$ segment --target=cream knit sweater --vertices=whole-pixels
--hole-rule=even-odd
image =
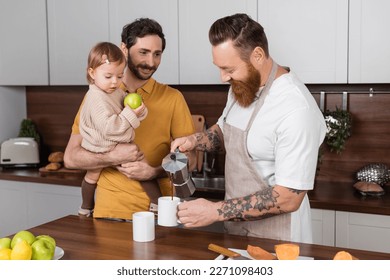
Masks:
[[[109,151],[118,143],[130,143],[134,138],[135,134],[134,129],[138,127],[141,121],[147,117],[147,108],[143,115],[138,118],[132,109],[127,106],[123,107],[123,101],[126,94],[123,90],[119,89],[110,94],[104,92],[94,85],[90,85],[89,90],[86,94],[82,107],[80,115],[80,133],[83,138],[82,143],[82,147],[92,152],[101,153]]]

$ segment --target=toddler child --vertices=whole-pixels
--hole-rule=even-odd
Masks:
[[[101,42],[94,46],[91,50],[88,57],[87,78],[89,85],[89,89],[83,101],[83,105],[80,114],[80,133],[83,138],[81,146],[86,150],[97,153],[104,153],[109,151],[119,143],[128,143],[133,141],[135,134],[134,130],[139,126],[141,121],[147,116],[148,111],[143,102],[137,109],[132,109],[128,106],[123,106],[123,101],[126,94],[120,87],[126,65],[126,60],[124,55],[118,46],[108,42]],[[84,178],[81,186],[82,198],[82,204],[79,210],[79,215],[87,216],[91,216],[94,208],[95,191],[98,179],[102,169],[96,169],[94,170],[88,170]],[[157,182],[155,187],[158,188]]]

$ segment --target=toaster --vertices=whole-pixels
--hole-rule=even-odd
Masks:
[[[19,137],[17,138],[12,138],[5,141],[1,144],[0,157],[0,166],[5,167],[26,167],[31,166],[31,167],[39,165],[39,147],[37,142],[33,138],[27,137]]]

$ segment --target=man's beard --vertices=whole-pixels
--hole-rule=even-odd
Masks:
[[[130,56],[130,54],[128,54],[127,64],[129,69],[138,79],[143,80],[148,80],[154,73],[157,69],[156,67],[152,67],[147,65],[148,64],[134,64]],[[148,75],[143,75],[139,70],[139,68],[143,69],[154,70]]]
[[[252,64],[247,63],[248,71],[248,77],[243,81],[231,80],[230,82],[234,96],[237,101],[239,105],[245,108],[249,106],[254,101],[257,96],[256,95],[260,87],[260,79],[261,81],[260,73],[254,68]]]

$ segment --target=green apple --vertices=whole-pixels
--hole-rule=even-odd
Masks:
[[[3,238],[1,238],[0,241],[0,249],[10,249],[11,247],[11,238],[5,237]]]
[[[135,93],[129,93],[124,99],[124,106],[128,106],[133,109],[135,109],[139,107],[142,103],[142,98],[139,94]]]
[[[31,232],[26,230],[21,230],[23,231],[20,231],[14,235],[11,241],[11,249],[13,249],[16,244],[23,240],[26,240],[29,245],[32,245],[36,238],[35,237]]]
[[[48,241],[55,247],[56,247],[56,242],[54,238],[48,235],[38,235],[37,237],[36,235],[36,240],[44,239]]]
[[[49,260],[53,259],[54,254],[55,250],[55,246],[47,239],[43,238],[41,238],[32,243],[31,247],[32,249],[32,255],[31,259],[34,260]]]

